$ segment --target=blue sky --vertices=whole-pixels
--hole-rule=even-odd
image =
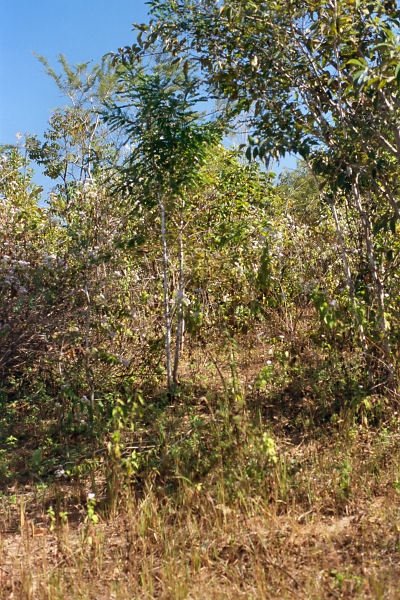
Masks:
[[[98,62],[103,55],[120,47],[134,42],[135,34],[132,30],[132,23],[147,21],[148,8],[144,0],[106,0],[86,1],[70,0],[66,1],[54,0],[2,0],[0,4],[1,9],[0,30],[0,144],[16,143],[16,132],[36,134],[41,138],[53,109],[68,104],[50,77],[44,73],[44,66],[34,57],[33,52],[45,56],[57,72],[57,56],[61,53],[65,55],[69,63],[74,64],[91,60]],[[292,167],[294,162],[289,159],[284,162]]]
[[[57,67],[56,59],[59,53],[63,53],[71,64],[93,60],[97,63],[104,54],[126,44],[132,44],[135,38],[131,23],[147,21],[147,7],[144,0],[106,0],[86,1],[70,0],[66,1],[54,0],[2,0],[0,26],[0,143],[15,143],[17,132],[42,134],[51,113],[55,108],[67,103],[50,77],[43,72],[44,66],[32,55],[33,51],[46,57],[52,66]]]

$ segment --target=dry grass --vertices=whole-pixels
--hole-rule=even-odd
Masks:
[[[0,560],[1,599],[148,599],[297,598],[400,598],[400,528],[399,435],[394,429],[378,432],[364,428],[354,428],[349,432],[301,442],[297,447],[287,439],[279,439],[280,461],[269,474],[270,483],[265,494],[243,493],[229,503],[224,481],[214,474],[212,483],[201,486],[182,481],[172,494],[167,495],[154,481],[137,497],[127,488],[111,515],[99,501],[97,525],[88,521],[86,508],[80,497],[83,492],[67,485],[55,484],[40,492],[32,488],[11,490],[2,498]],[[54,508],[54,518],[49,513],[50,502]],[[68,512],[67,523],[63,517],[59,512]]]
[[[236,377],[227,360],[219,359],[219,375],[205,354],[203,369],[195,373],[186,365],[186,378],[193,380],[192,392],[184,392],[167,406],[152,408],[143,418],[143,430],[135,429],[139,440],[145,439],[145,446],[156,447],[154,461],[141,470],[140,476],[129,483],[120,470],[110,473],[110,463],[100,461],[90,475],[68,480],[35,483],[16,477],[3,488],[0,498],[0,600],[133,600],[306,599],[342,598],[351,599],[400,599],[400,432],[397,413],[391,412],[391,420],[373,428],[361,414],[356,420],[339,413],[333,424],[318,412],[311,385],[300,378],[288,385],[282,378],[282,393],[277,388],[281,373],[276,366],[273,383],[264,391],[252,387],[240,408],[230,401],[227,413],[219,401],[223,384]],[[236,383],[247,391],[270,356],[268,346],[247,353],[237,369],[243,375]],[[278,460],[261,461],[257,435],[266,429],[275,442]],[[87,497],[92,490],[97,496],[90,513]],[[114,494],[110,494],[106,482],[111,480]],[[206,463],[215,449],[217,459]],[[193,391],[200,380],[198,394]]]

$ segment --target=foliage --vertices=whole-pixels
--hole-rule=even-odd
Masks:
[[[35,135],[1,150],[0,173],[0,515],[7,533],[1,548],[0,597],[69,597],[71,580],[79,597],[209,597],[210,591],[223,597],[299,596],[380,597],[398,591],[398,459],[399,272],[397,132],[397,13],[390,4],[339,2],[244,3],[152,2],[153,15],[162,20],[143,26],[137,45],[123,49],[101,67],[71,66],[62,58],[60,76],[41,60],[70,103],[54,112],[41,142]],[[243,109],[255,131],[246,152],[221,144],[221,135]],[[277,179],[253,158],[300,150],[306,159]],[[207,84],[227,101],[217,121],[198,111]],[[136,58],[161,34],[174,59],[164,52],[144,66]],[[32,181],[34,163],[43,169],[54,185],[47,197]],[[188,49],[201,59],[207,82],[196,77]],[[17,541],[25,559],[17,572],[11,565]]]
[[[374,344],[380,347],[380,359],[386,364],[388,385],[393,385],[394,375],[391,346],[395,337],[386,317],[388,312],[385,300],[387,288],[378,268],[380,244],[374,240],[374,220],[394,227],[399,214],[396,198],[398,177],[393,175],[397,168],[399,131],[397,126],[398,72],[398,45],[399,13],[393,3],[348,2],[335,0],[331,2],[282,3],[278,2],[251,4],[233,0],[221,5],[213,0],[200,3],[183,1],[173,2],[151,2],[152,19],[149,25],[139,26],[138,44],[122,50],[122,57],[140,56],[151,48],[155,40],[184,62],[188,55],[201,66],[210,90],[228,101],[231,112],[245,113],[252,130],[246,154],[248,159],[278,157],[292,151],[301,155],[313,171],[322,201],[330,205],[335,222],[353,315],[364,354],[370,353],[353,282],[359,274],[352,274],[337,217],[337,205],[344,201],[358,213],[358,229],[361,234],[371,273],[372,286],[369,304],[375,315]],[[388,252],[384,269],[390,268],[392,252]]]
[[[213,122],[200,123],[194,108],[200,99],[196,89],[199,81],[189,78],[187,71],[181,72],[171,64],[161,64],[149,75],[134,64],[121,63],[119,67],[120,96],[123,102],[123,109],[119,104],[108,105],[103,117],[113,130],[122,128],[127,135],[132,149],[121,170],[123,189],[131,189],[139,184],[142,190],[141,207],[158,205],[161,219],[161,241],[163,261],[165,337],[168,388],[171,389],[172,379],[176,385],[183,325],[184,275],[184,259],[183,220],[187,193],[198,185],[198,170],[205,161],[207,146],[215,145],[222,135],[221,125]],[[177,214],[176,205],[180,205],[179,256],[179,288],[177,294],[177,331],[173,372],[171,362],[171,321],[168,276],[167,217],[172,218]]]

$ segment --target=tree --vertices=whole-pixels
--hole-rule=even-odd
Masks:
[[[373,238],[374,220],[386,217],[388,222],[399,219],[398,192],[398,159],[400,152],[398,77],[400,72],[400,47],[397,34],[400,26],[400,13],[393,2],[348,0],[269,2],[245,2],[241,0],[228,0],[222,5],[215,0],[196,1],[178,0],[173,2],[154,0],[151,4],[151,24],[141,26],[137,46],[125,53],[144,53],[156,39],[163,41],[164,48],[184,57],[190,52],[192,60],[198,60],[212,93],[224,98],[239,112],[245,113],[253,131],[247,152],[248,158],[282,157],[287,152],[298,153],[307,160],[317,179],[322,201],[329,203],[334,217],[339,203],[345,200],[358,213],[373,280],[379,342],[390,380],[393,376],[390,343],[390,329],[385,314],[385,286],[377,266],[377,248]],[[342,248],[343,261],[356,316],[358,310],[353,292],[354,278],[347,266],[348,261]],[[340,243],[341,233],[338,229],[337,234]],[[365,339],[360,327],[360,338]]]
[[[87,180],[92,180],[95,171],[99,172],[101,168],[118,161],[117,143],[109,138],[109,133],[101,124],[99,110],[103,102],[110,100],[117,94],[116,72],[109,58],[104,58],[101,63],[90,66],[89,62],[74,66],[69,64],[61,53],[58,60],[62,71],[58,74],[49,64],[46,58],[37,55],[38,60],[44,65],[46,71],[69,102],[68,106],[55,110],[50,119],[48,130],[44,134],[45,141],[41,142],[36,135],[28,136],[27,145],[30,158],[44,168],[44,174],[56,181],[61,181],[61,186],[67,199],[77,183],[82,184]]]
[[[113,131],[122,129],[126,134],[132,150],[120,170],[121,177],[119,189],[129,190],[139,186],[141,190],[141,197],[136,206],[152,207],[158,205],[161,224],[161,239],[163,262],[163,280],[165,337],[168,387],[170,391],[177,378],[183,322],[182,304],[184,299],[184,213],[189,191],[194,189],[199,181],[198,172],[207,155],[208,147],[217,143],[221,136],[222,128],[220,123],[209,121],[201,122],[195,108],[201,97],[198,92],[198,80],[189,76],[186,70],[176,69],[172,64],[161,64],[149,73],[134,62],[121,61],[118,68],[121,103],[107,103],[103,118]],[[168,280],[169,266],[167,235],[168,219],[176,221],[179,234],[179,283],[176,300],[177,325],[174,366],[171,357],[171,318],[169,284]]]

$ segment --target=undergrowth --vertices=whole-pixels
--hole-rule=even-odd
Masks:
[[[307,349],[294,362],[281,341],[252,348],[243,339],[239,345],[231,341],[222,348],[217,361],[204,351],[185,363],[185,382],[169,395],[142,382],[142,387],[126,386],[103,406],[108,420],[101,430],[96,415],[74,411],[57,424],[58,408],[42,402],[42,419],[28,397],[3,403],[1,453],[1,490],[0,599],[44,599],[235,598],[398,598],[400,591],[400,489],[398,412],[385,410],[385,399],[366,391],[355,362],[353,370],[327,363]]]

